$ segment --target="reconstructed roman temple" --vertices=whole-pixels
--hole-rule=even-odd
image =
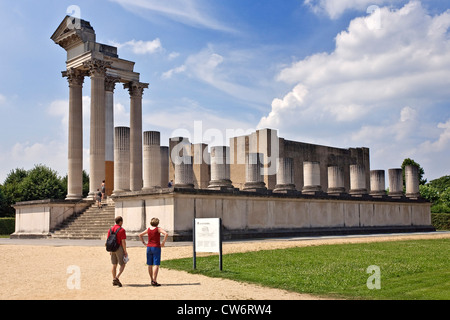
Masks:
[[[67,16],[50,39],[67,51],[66,70],[61,74],[68,79],[69,99],[68,193],[65,201],[38,201],[16,204],[16,236],[50,236],[53,228],[75,213],[82,212],[91,204],[95,193],[104,179],[109,201],[115,208],[115,215],[124,217],[124,226],[129,236],[133,237],[147,228],[152,217],[158,217],[173,241],[191,239],[193,218],[222,218],[225,238],[272,237],[330,234],[350,234],[421,231],[435,231],[431,224],[430,203],[420,198],[417,167],[407,166],[405,170],[406,192],[404,192],[402,168],[388,169],[389,192],[386,192],[385,170],[370,170],[369,148],[354,148],[344,149],[286,140],[278,136],[277,130],[264,129],[231,138],[228,146],[209,146],[203,143],[193,144],[185,137],[172,137],[168,146],[161,146],[160,132],[142,130],[142,95],[148,84],[140,82],[140,74],[134,71],[134,63],[118,57],[117,48],[96,42],[96,35],[89,22]],[[82,197],[83,144],[82,129],[82,93],[85,77],[91,80],[90,132],[90,190],[87,200]],[[130,127],[114,127],[113,107],[115,85],[121,82],[130,95]],[[167,187],[172,179],[174,187]]]

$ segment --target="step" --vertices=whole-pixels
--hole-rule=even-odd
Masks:
[[[96,203],[94,204],[83,212],[72,216],[67,219],[53,230],[52,231],[52,237],[62,239],[106,239],[108,231],[114,224],[115,210],[114,203],[107,202],[108,204],[104,203],[103,208],[98,208]]]

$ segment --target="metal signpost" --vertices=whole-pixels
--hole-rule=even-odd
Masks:
[[[219,267],[222,272],[222,222],[220,218],[196,218],[193,222],[193,268],[196,269],[196,253],[199,252],[215,253],[219,253]]]

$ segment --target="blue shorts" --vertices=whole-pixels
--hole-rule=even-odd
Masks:
[[[147,265],[155,265],[159,266],[160,265],[161,257],[161,248],[157,247],[147,247]]]

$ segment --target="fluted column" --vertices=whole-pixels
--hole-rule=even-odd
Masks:
[[[113,194],[116,195],[119,193],[129,191],[130,183],[130,127],[115,127],[114,148],[114,189]]]
[[[305,161],[303,163],[304,181],[304,185],[302,189],[302,194],[314,195],[322,190],[320,182],[320,163],[313,161]]]
[[[390,169],[388,170],[389,182],[389,196],[395,198],[401,198],[403,195],[403,184],[402,169],[400,168],[393,168],[395,169]]]
[[[120,81],[117,77],[106,76],[105,81],[105,179],[106,195],[110,195],[112,193],[114,186],[114,96],[115,84]]]
[[[165,146],[161,146],[160,148],[161,164],[161,182],[160,184],[162,188],[166,188],[168,187],[169,177],[169,147]]]
[[[85,73],[75,69],[71,69],[62,73],[64,78],[66,76],[69,83],[69,114],[68,125],[69,129],[68,136],[68,187],[67,185],[68,192],[66,200],[78,200],[82,199],[83,175],[83,141],[82,106],[82,85],[83,87]]]
[[[244,185],[243,190],[248,191],[262,191],[267,189],[263,180],[264,176],[261,174],[262,166],[263,165],[261,159],[263,155],[260,153],[248,153],[246,156],[246,181]]]
[[[223,146],[215,146],[211,148],[210,158],[211,160],[211,180],[209,183],[208,189],[214,189],[218,190],[227,189],[233,189],[232,181],[230,179],[230,148]]]
[[[370,173],[370,195],[375,196],[384,196],[386,195],[385,184],[385,171],[383,170],[371,170]]]
[[[406,197],[415,199],[419,197],[420,196],[419,185],[419,168],[416,166],[412,165],[409,165],[405,166],[405,177],[406,193]]]
[[[105,83],[106,69],[111,66],[111,63],[96,59],[87,61],[83,64],[85,68],[88,68],[91,79],[91,103],[90,126],[90,190],[88,198],[93,199],[95,198],[96,189],[100,189],[105,176],[105,119]]]
[[[344,193],[345,193],[344,180],[344,172],[342,167],[336,166],[329,166],[328,169],[328,188],[327,193],[330,195],[340,195]]]
[[[143,186],[143,167],[142,160],[143,162],[142,141],[142,98],[144,89],[148,88],[148,84],[137,82],[131,82],[124,85],[124,88],[128,89],[130,94],[130,187],[131,191],[140,191]]]
[[[367,194],[366,178],[365,173],[365,167],[362,165],[350,165],[350,189],[349,194],[356,196],[361,196]]]
[[[293,164],[293,158],[277,158],[277,164],[276,185],[274,191],[275,193],[287,192],[291,190],[295,190]]]
[[[182,156],[174,162],[175,170],[175,182],[174,187],[179,188],[194,189],[193,176],[193,156]]]
[[[160,132],[152,131],[147,131],[143,133],[144,147],[143,155],[144,159],[143,174],[144,179],[143,184],[143,189],[150,189],[156,187],[161,187],[161,161],[160,138]]]

